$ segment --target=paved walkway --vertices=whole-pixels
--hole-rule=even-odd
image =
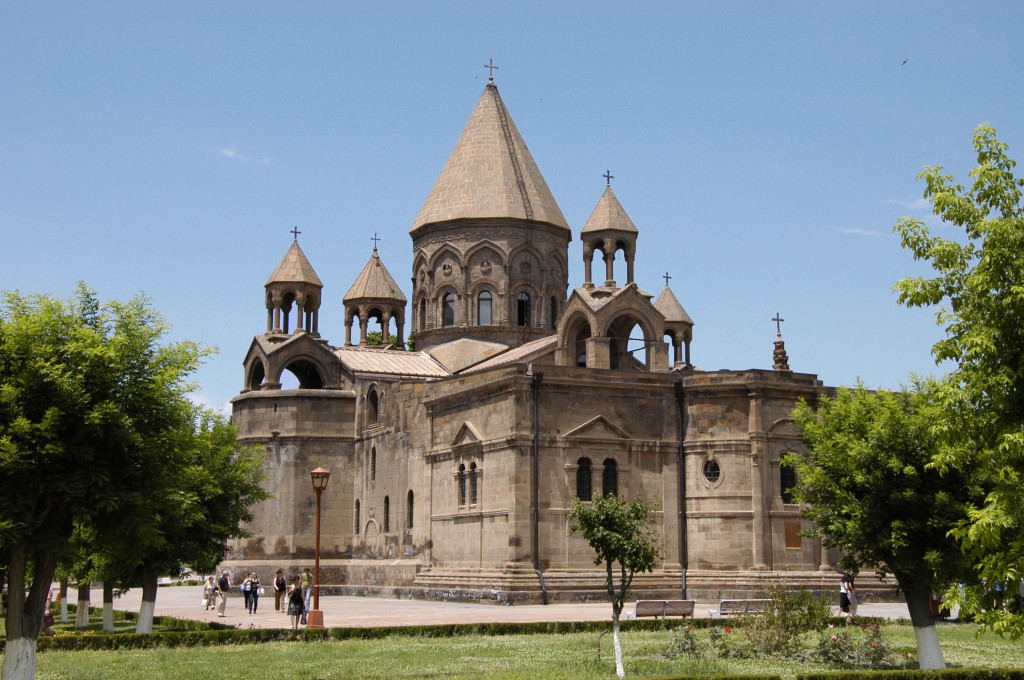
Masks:
[[[326,627],[358,627],[503,622],[582,621],[611,620],[611,606],[608,602],[512,606],[337,596],[321,596],[320,601]],[[257,614],[249,614],[240,595],[228,599],[224,618],[219,618],[214,610],[203,611],[201,586],[167,586],[158,589],[155,613],[177,618],[224,623],[244,628],[290,628],[290,619],[283,611],[275,613],[273,594],[265,595],[259,599]],[[860,604],[858,614],[896,619],[909,617],[905,603]],[[138,611],[141,599],[141,589],[129,591],[113,602],[116,610]],[[717,608],[717,603],[697,603],[694,614],[699,618],[708,618],[708,610]],[[102,606],[102,590],[92,590],[92,606]]]

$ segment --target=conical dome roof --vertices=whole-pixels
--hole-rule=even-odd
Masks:
[[[277,283],[305,283],[322,288],[323,284],[296,241],[295,240],[265,285]]]
[[[681,322],[693,326],[693,321],[669,287],[666,286],[655,302],[653,306],[665,317],[667,322]]]
[[[523,139],[507,111],[495,85],[488,83],[470,119],[412,227],[412,232],[427,224],[454,219],[499,218],[517,218],[544,222],[569,230],[568,225]]]
[[[395,281],[382,262],[375,247],[371,257],[342,300],[347,303],[353,301],[365,299],[382,300],[391,300],[405,304],[406,298]]]
[[[638,234],[638,230],[609,186],[604,192],[582,230],[580,235],[596,232],[610,230]]]

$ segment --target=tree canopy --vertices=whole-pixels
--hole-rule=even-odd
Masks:
[[[211,563],[219,541],[237,532],[248,502],[258,498],[259,465],[251,452],[237,452],[231,427],[211,414],[198,413],[187,397],[193,386],[188,379],[211,350],[192,342],[164,342],[169,326],[146,298],[100,304],[92,290],[81,284],[72,299],[7,292],[0,299],[0,558],[5,566],[10,595],[3,677],[30,677],[44,602],[58,561],[79,558],[84,544],[106,559],[92,561],[111,564],[130,552],[169,572],[170,558]],[[197,521],[210,531],[193,545],[171,530],[194,526]]]
[[[859,385],[854,389],[840,388],[834,398],[820,397],[816,410],[803,401],[792,411],[806,450],[788,454],[785,460],[798,472],[794,495],[798,502],[808,504],[803,511],[826,546],[842,550],[844,570],[876,569],[882,577],[894,574],[905,597],[917,633],[922,667],[942,667],[942,659],[930,610],[931,595],[970,575],[969,564],[949,533],[964,516],[973,490],[964,476],[952,473],[942,474],[930,465],[938,447],[931,430],[937,411],[929,384],[920,382],[905,392],[869,392]]]
[[[930,263],[934,276],[905,278],[895,286],[901,304],[911,307],[932,307],[945,336],[932,347],[936,362],[951,362],[954,368],[940,381],[936,394],[942,410],[934,424],[939,446],[935,462],[942,471],[969,471],[987,491],[952,532],[973,561],[980,579],[977,587],[966,589],[965,607],[998,632],[1009,632],[1015,639],[1024,635],[1024,612],[999,605],[996,585],[1016,590],[1024,573],[1024,438],[1024,182],[1012,174],[1016,164],[992,127],[984,123],[974,131],[973,143],[978,165],[970,171],[970,186],[960,185],[939,166],[929,166],[918,176],[926,182],[924,194],[944,226],[933,229],[920,220],[903,217],[894,229],[915,259]],[[934,232],[954,229],[948,239]]]

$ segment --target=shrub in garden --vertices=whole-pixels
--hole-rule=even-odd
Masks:
[[[811,591],[787,588],[782,582],[771,582],[766,589],[765,596],[770,600],[763,613],[744,616],[742,620],[742,629],[753,650],[761,654],[791,656],[799,651],[803,634],[825,628],[831,617],[829,602],[823,597],[814,595]]]

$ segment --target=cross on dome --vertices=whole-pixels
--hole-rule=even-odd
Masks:
[[[610,170],[606,170],[606,172],[603,176],[606,180],[606,186],[610,188],[610,180],[614,178],[614,177],[615,176],[611,175]]]
[[[781,322],[785,322],[785,319],[781,318],[780,314],[777,312],[774,318],[770,319],[776,323],[777,327],[777,336],[781,338]]]
[[[493,83],[494,80],[493,73],[494,69],[499,69],[499,67],[493,64],[493,60],[491,57],[488,64],[484,65],[484,68],[489,68],[489,82]]]
[[[672,277],[670,276],[668,272],[666,272],[663,277],[665,279],[665,283],[666,289],[669,285],[669,281]]]
[[[374,250],[376,253],[377,249],[377,243],[381,240],[383,240],[378,237],[376,231],[371,239],[374,243]]]
[[[293,233],[294,241],[297,242],[297,236],[302,232],[295,226],[292,231],[291,229],[289,233]]]

